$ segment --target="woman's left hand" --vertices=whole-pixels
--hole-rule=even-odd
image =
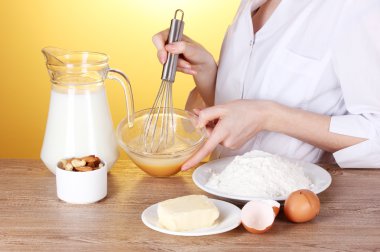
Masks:
[[[200,150],[182,166],[182,170],[186,170],[194,166],[200,162],[217,147],[218,143],[226,147],[232,149],[236,149],[242,146],[259,132],[266,129],[270,117],[269,114],[274,103],[269,101],[241,100],[237,100],[222,105],[218,105],[200,110],[193,110],[198,116],[198,127],[202,127],[207,126],[210,122],[217,121],[214,127],[209,134],[209,138]]]
[[[324,115],[296,108],[292,108],[275,102],[255,100],[238,100],[225,104],[219,105],[200,110],[193,110],[199,117],[198,127],[208,126],[209,138],[200,150],[182,166],[182,170],[186,170],[194,166],[200,162],[220,144],[231,149],[236,149],[242,146],[252,138],[259,132],[264,130],[287,135],[331,153],[341,150],[368,140],[368,139],[344,135],[330,132],[330,128],[331,116]]]

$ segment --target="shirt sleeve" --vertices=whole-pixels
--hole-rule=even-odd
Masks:
[[[335,116],[331,117],[330,132],[367,139],[360,143],[338,151],[333,154],[336,161],[341,168],[380,168],[380,31],[380,0],[374,0],[359,1],[355,0],[348,0],[342,12],[341,18],[337,28],[336,36],[333,47],[333,63],[336,74],[340,83],[347,112],[345,115]]]

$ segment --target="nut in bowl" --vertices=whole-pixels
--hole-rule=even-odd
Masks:
[[[144,129],[144,125],[151,109],[145,109],[135,113],[135,117],[133,126],[130,126],[127,119],[122,120],[118,126],[117,131],[117,136],[119,144],[137,166],[149,175],[157,177],[169,177],[179,172],[182,165],[188,159],[202,146],[206,139],[206,132],[204,128],[199,128],[195,127],[196,123],[196,116],[190,112],[178,109],[173,109],[174,131],[174,143],[169,147],[157,152],[147,152],[143,141]]]
[[[103,167],[104,165],[99,158],[94,155],[91,155],[79,158],[75,158],[63,159],[58,163],[58,168],[68,171],[74,171],[81,172],[92,171]]]

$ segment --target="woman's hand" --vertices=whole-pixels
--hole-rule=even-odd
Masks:
[[[165,45],[168,35],[169,30],[164,30],[153,36],[152,40],[157,49],[157,56],[161,64],[166,63],[168,52],[174,54],[180,54],[177,65],[177,71],[192,75],[197,86],[198,90],[206,104],[210,106],[214,103],[215,86],[217,69],[216,62],[211,54],[199,44],[184,35],[183,36],[181,41]]]
[[[238,100],[226,104],[210,107],[203,110],[193,110],[199,117],[198,127],[207,126],[209,137],[203,147],[191,158],[182,166],[182,170],[186,170],[201,162],[203,158],[213,151],[219,143],[230,149],[235,149],[242,146],[259,132],[264,130],[284,134],[315,146],[328,152],[335,152],[366,141],[367,139],[338,134],[329,131],[331,116],[314,113],[297,108],[293,108],[270,101],[242,100]]]
[[[243,100],[238,100],[225,104],[219,105],[200,110],[193,110],[198,116],[198,127],[202,127],[211,125],[211,130],[208,126],[209,133],[209,138],[200,150],[182,166],[182,170],[186,170],[194,166],[215,149],[218,144],[221,144],[226,147],[232,149],[236,149],[242,146],[259,132],[268,128],[270,115],[274,103],[267,101]]]

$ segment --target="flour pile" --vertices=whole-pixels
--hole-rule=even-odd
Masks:
[[[298,163],[279,156],[260,151],[254,150],[241,156],[237,156],[220,174],[213,173],[206,185],[209,187],[230,195],[234,195],[271,198],[284,196],[288,196],[290,193],[299,189],[311,189],[313,185],[310,179],[305,176],[303,169]]]

